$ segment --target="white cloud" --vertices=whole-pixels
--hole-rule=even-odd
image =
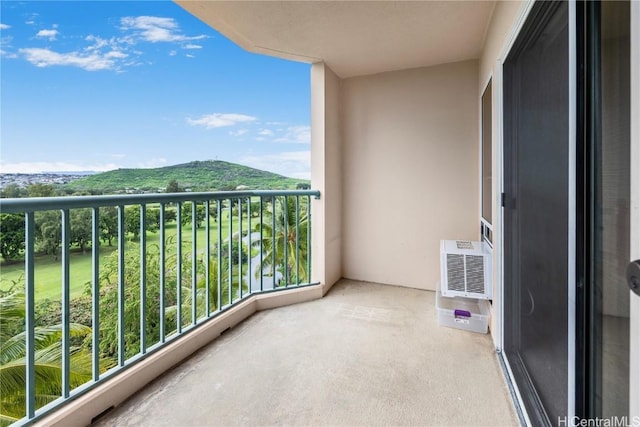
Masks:
[[[275,140],[277,142],[291,143],[310,144],[310,126],[292,126],[287,128],[284,135],[280,137]]]
[[[125,32],[120,36],[105,38],[92,34],[84,37],[87,45],[70,52],[63,53],[48,49],[27,47],[19,50],[19,55],[37,67],[46,67],[55,65],[66,66],[74,66],[88,71],[103,70],[112,70],[118,72],[124,72],[124,68],[152,63],[143,59],[144,52],[136,48],[136,44],[142,41],[149,42],[166,42],[182,44],[185,49],[198,49],[203,47],[189,42],[206,38],[206,35],[189,36],[182,34],[176,19],[150,16],[141,16],[135,17],[129,16],[120,19],[121,29]],[[44,29],[37,32],[36,37],[53,41],[60,35],[56,24],[49,29]],[[2,40],[2,49],[0,53],[3,57],[16,57],[10,48],[10,38],[6,35]],[[174,49],[168,52],[169,56],[176,56],[178,51]],[[191,54],[184,55],[193,58]]]
[[[113,37],[109,39],[105,39],[99,36],[91,35],[85,36],[85,41],[94,42],[93,44],[85,48],[86,51],[94,51],[99,50],[103,48],[108,48],[115,49],[123,42]]]
[[[27,16],[29,17],[26,17],[27,21],[25,21],[25,24],[30,25],[34,25],[36,24],[36,20],[39,16],[39,14],[37,13],[31,13]]]
[[[16,163],[0,163],[0,172],[5,173],[30,173],[53,172],[70,172],[93,171],[99,172],[116,169],[120,167],[119,165],[113,163],[101,164],[84,164],[61,162],[20,162]]]
[[[116,58],[120,59],[128,57],[129,55],[124,53],[120,51],[115,50],[113,51],[108,52],[103,56],[106,58]]]
[[[249,131],[246,129],[240,129],[236,131],[229,131],[229,135],[237,137],[241,136],[247,133]]]
[[[191,54],[185,54],[186,57],[191,58],[195,58],[195,56]]]
[[[151,16],[145,16],[131,17],[121,17],[121,23],[122,29],[135,31],[137,35],[145,41],[154,43],[159,42],[181,42],[206,38],[206,35],[192,36],[186,36],[180,33],[179,26],[175,19]]]
[[[203,126],[207,129],[210,129],[224,127],[233,126],[239,123],[245,123],[255,121],[256,117],[241,114],[225,113],[212,113],[214,114],[205,115],[195,119],[187,118],[187,122],[191,125],[196,126]]]
[[[0,56],[5,58],[12,59],[17,58],[17,55],[14,53],[6,51],[2,49],[0,49]]]
[[[268,129],[263,129],[258,132],[258,135],[267,136],[273,136],[274,134],[274,132]]]
[[[58,65],[61,66],[75,66],[89,71],[93,71],[109,69],[117,69],[116,64],[112,57],[97,53],[83,54],[79,52],[60,53],[52,51],[48,49],[36,48],[27,48],[18,50],[26,60],[38,67],[45,67]]]
[[[0,24],[0,30],[7,30],[11,28],[11,26],[7,24],[1,23]]]
[[[36,35],[36,37],[41,38],[46,38],[52,41],[56,40],[56,36],[60,33],[55,29],[49,29],[51,30],[44,29],[46,30],[40,30]]]
[[[242,158],[239,162],[248,166],[263,170],[266,170],[286,176],[301,179],[310,179],[310,151],[293,151],[259,156],[253,155]]]

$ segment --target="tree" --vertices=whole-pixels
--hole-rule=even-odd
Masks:
[[[0,192],[0,198],[19,198],[24,196],[28,194],[26,190],[18,186],[17,184],[11,183],[4,187]]]
[[[160,339],[160,324],[163,317],[165,325],[165,337],[175,333],[178,323],[177,293],[179,288],[181,299],[181,326],[191,323],[193,285],[191,272],[196,268],[196,309],[198,318],[206,314],[206,296],[207,286],[205,270],[208,261],[209,267],[209,312],[213,311],[228,303],[232,296],[234,300],[239,297],[241,286],[245,292],[246,276],[240,279],[237,267],[231,274],[231,286],[229,285],[230,267],[228,262],[222,262],[218,271],[218,259],[213,256],[207,261],[200,252],[194,266],[192,253],[185,251],[179,264],[175,253],[165,256],[164,272],[165,286],[164,294],[165,308],[163,313],[160,309],[160,276],[162,271],[160,267],[160,247],[156,244],[149,244],[146,256],[146,301],[145,334],[147,347],[156,344]],[[100,274],[100,350],[103,357],[115,358],[118,353],[118,275],[119,269],[118,254],[114,253],[106,258]],[[129,358],[137,354],[140,350],[140,251],[127,251],[125,255],[124,278],[125,287],[124,304],[124,319],[125,357]],[[175,244],[174,237],[169,237],[165,243],[168,248]],[[182,270],[181,283],[177,281],[179,267]],[[220,293],[221,300],[217,301]]]
[[[258,202],[251,202],[251,216],[254,217],[259,217],[260,213],[260,203]]]
[[[86,245],[92,241],[92,213],[91,209],[86,208],[84,209],[75,209],[70,211],[70,244],[77,244],[81,249],[84,255],[86,252]]]
[[[140,233],[140,206],[131,206],[125,208],[125,231],[133,234],[133,240],[138,240]],[[145,227],[145,231],[152,232],[157,231],[159,227],[159,209],[146,209],[145,214],[146,222]]]
[[[310,184],[308,183],[299,183],[296,185],[296,189],[301,190],[307,190],[311,188]]]
[[[107,241],[109,246],[112,246],[112,240],[116,238],[118,234],[117,211],[117,207],[104,207],[100,209],[99,221],[100,223],[100,239]]]
[[[176,210],[175,208],[171,207],[165,207],[165,211],[164,216],[165,222],[170,222],[175,221],[177,217]]]
[[[186,225],[191,224],[192,220],[192,202],[186,202],[182,205],[181,216],[181,221],[183,226]],[[206,211],[204,205],[200,204],[197,204],[196,207],[195,219],[196,223],[196,228],[200,228],[203,222],[206,218]]]
[[[147,227],[147,231],[152,231],[154,232],[160,229],[160,208],[146,208]]]
[[[12,423],[25,416],[26,391],[25,382],[26,360],[26,345],[24,325],[20,331],[14,334],[16,325],[23,325],[25,317],[25,301],[23,292],[10,291],[0,294],[0,423],[5,424]],[[62,349],[61,342],[62,324],[38,326],[34,329],[35,344],[35,362],[34,366],[36,379],[35,398],[37,407],[41,407],[50,402],[55,400],[61,395],[62,361]],[[75,388],[90,380],[92,363],[91,353],[75,345],[70,351],[70,387]],[[77,338],[85,337],[91,335],[91,328],[75,323],[70,323],[70,336]]]
[[[304,199],[298,204],[299,218],[296,218],[296,210],[295,197],[278,197],[269,204],[269,213],[262,221],[262,236],[253,243],[254,247],[259,248],[262,243],[263,261],[256,274],[272,275],[273,268],[282,275],[284,280],[288,279],[290,283],[303,283],[309,280],[307,272],[307,256],[308,206]],[[260,231],[260,224],[256,224],[254,231]],[[296,228],[300,232],[296,237]]]
[[[184,190],[179,185],[177,181],[178,180],[172,179],[168,184],[165,190],[165,193],[174,193],[183,192]]]
[[[19,214],[8,214],[2,213],[0,216],[0,254],[5,261],[10,261],[18,259],[22,250],[24,249],[25,239],[25,223],[24,216]]]
[[[240,260],[245,265],[249,260],[248,250],[245,244],[244,244],[239,241],[238,236],[235,236],[231,242],[231,264],[234,266],[240,264]],[[228,264],[229,256],[229,242],[227,238],[221,245],[221,260],[222,264]],[[218,256],[218,248],[216,244],[213,251],[213,256],[214,258]],[[241,260],[238,256],[241,255]]]
[[[55,188],[52,184],[35,183],[37,184],[32,184],[27,187],[27,190],[29,197],[51,197],[55,195]]]
[[[61,215],[59,211],[42,211],[35,214],[36,236],[36,242],[39,247],[39,250],[49,255],[52,255],[57,261],[57,251],[61,244]]]

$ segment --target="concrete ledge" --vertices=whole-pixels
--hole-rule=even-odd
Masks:
[[[89,425],[96,416],[120,404],[164,373],[180,363],[201,348],[215,340],[224,331],[235,326],[249,317],[257,311],[275,308],[322,298],[322,286],[318,285],[257,295],[253,296],[211,320],[184,335],[165,347],[140,361],[79,397],[56,410],[51,414],[38,421],[35,425],[42,426],[79,427]]]
[[[322,288],[321,284],[316,286],[310,286],[302,288],[293,289],[289,291],[279,291],[256,295],[256,311],[260,311],[309,301],[321,298],[323,297]]]

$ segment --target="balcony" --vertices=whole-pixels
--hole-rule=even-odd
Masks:
[[[23,417],[4,417],[3,423],[62,425],[139,425],[141,420],[152,425],[251,424],[385,424],[512,425],[518,423],[490,336],[436,326],[434,292],[341,279],[322,299],[325,287],[312,280],[311,210],[320,193],[313,191],[204,193],[17,199],[0,200],[2,212],[21,214],[25,228],[24,265],[24,301],[15,306],[24,316],[24,328],[12,341],[22,349],[22,375]],[[61,292],[59,326],[36,323],[37,284],[36,231],[43,211],[59,214]],[[77,325],[71,319],[79,313],[70,296],[76,278],[70,260],[75,211],[91,213],[91,276],[85,291],[90,299],[90,325]],[[99,248],[106,242],[99,236],[104,224],[100,219],[109,207],[116,207],[117,249],[104,260]],[[60,359],[50,364],[57,381],[46,380],[41,369],[49,351],[59,351]],[[147,225],[157,209],[159,226],[150,233]],[[134,215],[136,234],[126,227],[128,216]],[[56,331],[43,341],[43,326]],[[113,310],[117,324],[109,324],[108,310]],[[176,227],[170,227],[172,210],[176,215]],[[12,402],[4,400],[5,415]],[[0,377],[6,385],[8,376],[3,372]]]
[[[96,426],[173,425],[518,425],[517,419],[489,336],[436,326],[434,292],[346,280],[342,280],[322,299],[257,313],[151,384],[98,421]]]
[[[160,194],[136,196],[96,196],[0,200],[0,209],[19,242],[12,243],[24,257],[23,269],[4,270],[1,297],[2,342],[0,347],[1,423],[31,423],[121,375],[148,367],[152,356],[166,357],[174,340],[185,352],[185,337],[202,341],[204,335],[233,318],[232,325],[246,317],[258,299],[260,307],[268,306],[273,292],[311,287],[311,200],[320,194],[314,191],[260,192],[239,192]],[[296,298],[310,298],[302,291]],[[110,247],[113,239],[118,247]]]

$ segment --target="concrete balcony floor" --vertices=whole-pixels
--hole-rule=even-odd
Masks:
[[[256,313],[99,420],[97,426],[312,425],[474,425],[519,425],[489,336],[437,326],[434,292],[345,280],[341,280],[323,299]]]

